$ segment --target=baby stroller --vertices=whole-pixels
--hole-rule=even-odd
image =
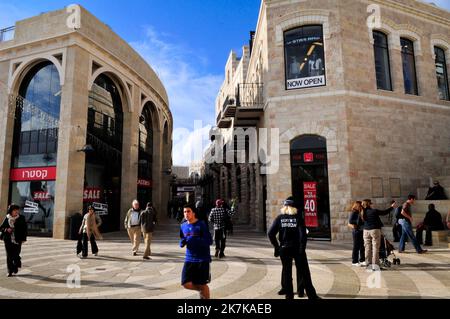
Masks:
[[[380,250],[379,254],[380,260],[380,265],[381,265],[387,268],[391,267],[392,263],[395,265],[400,265],[400,259],[396,257],[394,250],[395,250],[394,246],[386,239],[384,235],[382,235],[381,238]],[[388,261],[388,257],[392,254],[394,258],[392,262]]]

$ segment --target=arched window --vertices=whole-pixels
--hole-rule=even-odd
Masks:
[[[96,143],[94,140],[93,144],[102,144],[102,146],[97,145],[98,148],[106,147],[105,152],[109,157],[112,154],[120,159],[119,153],[122,151],[122,140],[123,118],[122,102],[118,87],[107,75],[101,74],[95,81],[89,95],[88,122],[88,143],[90,137],[94,136],[104,143]]]
[[[449,88],[447,68],[446,63],[445,52],[442,48],[434,47],[435,55],[436,74],[439,94],[439,98],[442,100],[450,100]]]
[[[55,198],[57,152],[58,144],[58,132],[60,112],[61,90],[59,75],[56,67],[51,63],[47,61],[36,64],[30,69],[21,83],[16,101],[15,119],[12,146],[12,159],[11,166],[9,202],[13,202],[24,208],[21,213],[27,221],[29,234],[52,235]],[[41,174],[32,178],[29,173],[36,170],[45,171],[45,175]],[[18,170],[26,173],[17,174]],[[33,207],[28,206],[33,202]]]
[[[139,130],[139,171],[138,173],[140,178],[152,179],[153,148],[153,131],[152,116],[150,106],[151,104],[147,103],[144,107],[140,117]]]
[[[25,77],[19,89],[19,96],[17,101],[13,145],[12,166],[16,168],[21,167],[35,167],[52,166],[56,165],[56,161],[58,137],[58,131],[60,111],[61,89],[59,75],[56,67],[51,62],[42,62],[33,67]],[[36,156],[39,154],[44,154],[41,156]]]
[[[403,69],[404,83],[405,93],[408,94],[418,95],[418,89],[416,73],[415,58],[414,49],[414,45],[413,41],[405,38],[401,38],[401,45],[402,59]]]
[[[325,62],[324,51],[323,30],[322,25],[308,25],[286,31],[284,34],[285,60],[286,90],[322,86],[326,85],[325,72]]]
[[[375,67],[377,86],[378,90],[379,89],[392,91],[392,86],[390,68],[388,40],[387,36],[384,33],[377,31],[373,31],[374,47]]]

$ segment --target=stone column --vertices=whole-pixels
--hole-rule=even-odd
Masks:
[[[248,210],[249,208],[250,224],[251,226],[255,227],[257,226],[256,221],[256,216],[257,216],[259,212],[258,210],[258,206],[256,202],[256,193],[255,176],[254,167],[253,163],[248,165],[247,174],[247,188],[248,188],[247,192]]]
[[[139,129],[139,125],[140,93],[136,87],[133,87],[131,101],[127,102],[131,104],[131,108],[123,102],[123,132],[122,155],[122,170],[121,191],[120,224],[120,229],[124,230],[123,220],[125,219],[126,213],[131,206],[133,201],[137,196],[138,161]]]
[[[8,91],[7,88],[8,79],[9,61],[0,62],[0,164],[0,207],[2,207],[0,213],[2,217],[6,215],[5,210],[8,204],[9,182],[9,178],[10,174],[12,145],[13,139],[14,121],[15,103],[9,103]]]
[[[88,98],[89,92],[86,84],[89,79],[89,64],[85,62],[89,60],[89,53],[78,47],[71,47],[67,49],[65,83],[62,88],[61,98],[60,119],[58,142],[57,173],[57,178],[55,192],[55,200],[53,230],[53,237],[57,239],[64,239],[68,237],[68,217],[82,210],[85,168],[85,154],[77,151],[82,148],[86,140],[88,104]]]

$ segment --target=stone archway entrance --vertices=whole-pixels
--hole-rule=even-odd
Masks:
[[[309,237],[320,240],[331,240],[330,204],[327,153],[327,146],[326,139],[317,135],[303,135],[292,140],[290,144],[292,179],[292,192],[296,204],[304,213],[305,222],[307,227],[310,232]]]

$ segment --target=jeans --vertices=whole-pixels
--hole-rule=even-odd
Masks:
[[[226,233],[224,228],[220,229],[216,229],[214,232],[214,238],[216,247],[216,251],[219,251],[222,256],[223,256],[226,245]]]
[[[402,235],[400,239],[399,247],[399,251],[401,252],[405,250],[405,242],[408,237],[410,238],[412,243],[414,247],[418,253],[422,251],[422,249],[419,244],[415,236],[414,236],[411,224],[405,219],[401,219],[400,218],[399,223],[402,227]]]
[[[89,239],[87,233],[83,233],[82,236],[82,255],[83,257],[87,257],[88,255],[88,243],[90,240],[92,254],[94,254],[98,253],[98,247],[96,243],[95,237],[92,233]]]
[[[363,230],[353,230],[352,235],[353,233],[353,244],[352,259],[352,263],[356,264],[356,263],[365,261],[365,251],[363,235]]]

